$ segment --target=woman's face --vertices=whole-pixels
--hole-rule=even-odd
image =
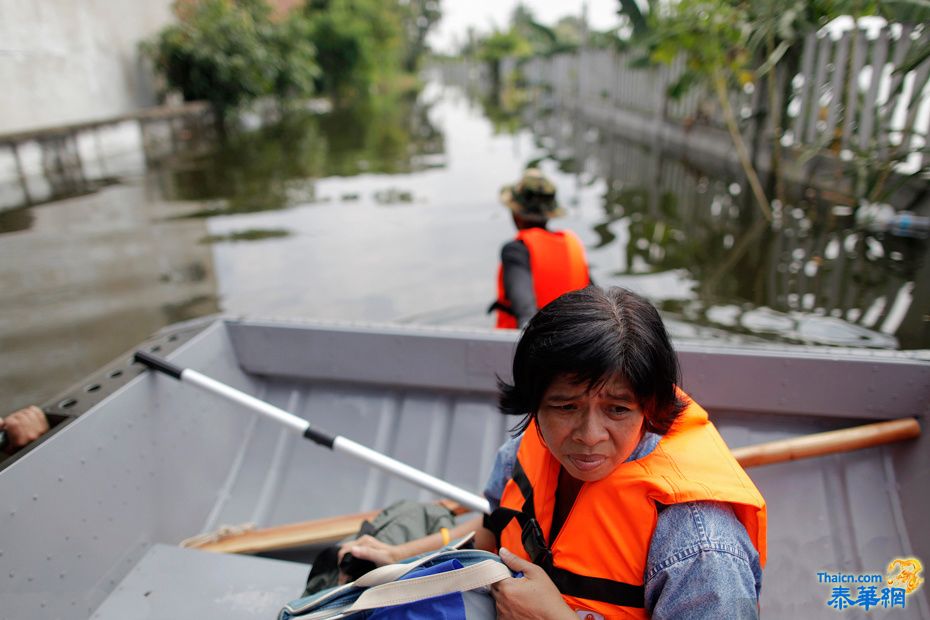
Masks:
[[[643,435],[644,415],[636,398],[625,379],[616,375],[595,390],[589,390],[586,383],[574,383],[568,375],[557,375],[543,394],[537,417],[538,427],[549,450],[570,476],[580,481],[591,482],[603,479],[630,456]]]

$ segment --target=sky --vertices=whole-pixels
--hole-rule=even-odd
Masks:
[[[431,34],[430,42],[434,49],[443,52],[455,51],[456,41],[464,41],[467,28],[473,26],[480,32],[488,32],[496,26],[502,28],[508,24],[510,16],[519,0],[441,0],[443,16],[435,31]],[[532,10],[538,21],[548,25],[567,15],[581,15],[584,0],[525,0],[525,4]],[[619,6],[618,0],[587,0],[587,7],[589,24],[593,29],[604,30],[617,24],[616,12]]]

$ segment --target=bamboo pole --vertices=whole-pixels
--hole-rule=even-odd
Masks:
[[[734,449],[732,453],[739,463],[746,468],[861,449],[898,441],[915,438],[920,435],[920,425],[913,417],[893,420],[776,441]]]
[[[893,420],[754,445],[731,450],[740,465],[747,468],[856,450],[918,437],[921,431],[919,423],[913,417]],[[242,531],[240,527],[193,539],[181,545],[210,551],[232,553],[257,553],[316,544],[331,543],[355,534],[359,529],[363,521],[373,519],[380,511],[371,511],[282,525],[263,529]],[[441,503],[458,515],[470,510],[450,500],[440,500]]]

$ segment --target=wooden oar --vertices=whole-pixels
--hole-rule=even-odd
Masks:
[[[899,419],[759,444],[731,450],[742,467],[752,467],[826,455],[855,450],[918,437],[921,431],[919,423],[913,418]],[[344,538],[357,532],[362,522],[373,518],[379,511],[374,511],[308,521],[225,535],[221,533],[189,546],[212,551],[234,553],[256,553],[315,544],[330,543]],[[466,507],[451,501],[442,499],[441,503],[457,514],[468,512]]]
[[[282,525],[268,528],[224,534],[220,532],[213,535],[191,539],[182,546],[218,552],[233,553],[257,553],[316,544],[332,543],[357,533],[363,522],[372,519],[378,515],[380,510],[357,513]],[[470,512],[468,508],[450,500],[440,500],[436,503],[443,505],[456,515]]]
[[[732,454],[743,467],[752,467],[826,455],[835,453],[851,451],[918,437],[921,431],[919,423],[913,418],[903,418],[894,420],[863,425],[844,429],[813,434],[739,448],[732,450]]]

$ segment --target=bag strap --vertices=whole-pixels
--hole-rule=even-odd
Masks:
[[[341,612],[346,610],[348,603],[336,607],[320,608],[363,588],[371,588],[397,581],[404,575],[424,564],[436,560],[445,554],[459,550],[474,539],[476,533],[472,532],[437,551],[416,558],[408,562],[386,565],[378,567],[351,583],[345,584],[324,592],[289,603],[282,610],[282,614],[287,613],[293,616],[300,616],[309,620],[342,617]]]
[[[437,551],[423,556],[413,561],[401,563],[384,565],[376,568],[354,581],[352,585],[359,587],[369,588],[396,581],[404,575],[424,564],[451,550],[458,550],[474,539],[476,533],[472,532],[464,537]]]
[[[383,584],[366,590],[345,612],[349,613],[409,603],[429,598],[457,592],[463,592],[487,586],[512,576],[510,571],[503,563],[493,560],[485,560],[476,564],[455,570]]]

